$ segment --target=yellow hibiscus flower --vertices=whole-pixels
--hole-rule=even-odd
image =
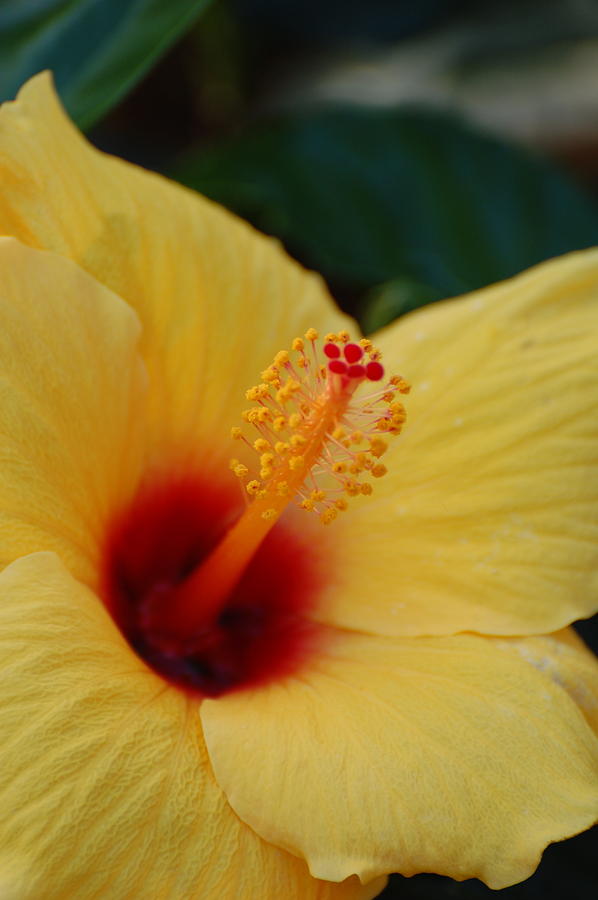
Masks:
[[[496,889],[530,876],[545,846],[592,825],[598,810],[598,666],[568,624],[595,611],[598,592],[598,252],[576,254],[548,263],[505,283],[407,316],[376,337],[385,364],[413,382],[405,430],[391,439],[372,496],[321,501],[316,463],[342,479],[380,465],[350,437],[323,427],[315,438],[294,424],[325,395],[310,356],[298,378],[277,381],[286,356],[268,371],[273,356],[312,329],[359,338],[355,325],[334,307],[320,279],[289,260],[278,245],[194,193],[92,149],[65,118],[46,75],[35,78],[0,113],[0,334],[0,734],[0,886],[16,898],[288,898],[298,900],[365,900],[381,892],[388,872],[437,872],[458,879],[477,877]],[[273,478],[267,428],[253,434],[245,393],[264,372],[281,391],[287,383],[295,409],[280,426],[289,479]],[[328,424],[355,412],[367,429],[401,430],[400,380],[371,386],[349,394],[341,364],[338,402]],[[298,493],[304,506],[341,511],[330,528],[291,502]],[[313,393],[301,400],[308,369],[316,380]],[[377,401],[388,404],[381,416],[370,412]],[[247,513],[234,472],[245,486]]]

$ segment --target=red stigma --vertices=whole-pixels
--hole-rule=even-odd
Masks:
[[[348,368],[347,364],[343,361],[339,359],[333,359],[328,365],[329,370],[335,374],[344,375],[348,374]]]
[[[375,361],[370,361],[365,368],[366,377],[371,381],[378,381],[382,379],[384,375],[384,368],[379,362]]]
[[[363,365],[359,364],[356,364],[349,366],[347,374],[352,378],[357,379],[363,379],[366,375],[366,369]]]
[[[344,356],[348,363],[356,363],[362,358],[363,354],[363,349],[358,345],[354,343],[348,343],[344,348]]]
[[[191,695],[215,697],[233,691],[257,686],[292,674],[310,657],[323,632],[309,617],[323,582],[323,556],[301,516],[301,527],[294,528],[292,516],[277,523],[262,542],[224,608],[213,620],[207,619],[195,633],[170,628],[168,634],[157,633],[151,625],[156,604],[165,604],[214,547],[239,515],[238,494],[204,476],[146,486],[111,526],[104,550],[102,594],[110,614],[137,655],[167,682]],[[323,540],[317,523],[319,543]]]
[[[323,351],[326,356],[330,359],[335,359],[340,357],[341,353],[340,348],[336,344],[329,342],[324,345]]]

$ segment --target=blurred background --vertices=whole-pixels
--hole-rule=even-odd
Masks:
[[[12,99],[24,80],[46,67],[53,70],[60,95],[72,117],[96,145],[200,190],[279,238],[294,257],[323,274],[336,300],[370,332],[412,309],[506,278],[544,259],[598,243],[598,0],[262,0],[0,0],[0,100]],[[548,849],[535,877],[501,893],[510,900],[551,897],[584,900],[598,896],[598,829]],[[394,875],[382,897],[427,900],[491,898],[495,894],[475,880],[459,884],[439,876],[421,875],[408,880]],[[598,631],[595,619],[578,627],[597,651]]]

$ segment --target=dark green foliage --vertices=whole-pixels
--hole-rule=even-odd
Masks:
[[[44,69],[52,69],[59,92],[70,114],[82,128],[87,128],[124,96],[159,57],[189,26],[210,0],[20,0],[0,4],[0,100],[12,99],[22,84],[31,76]]]
[[[297,115],[241,135],[238,139],[187,154],[173,175],[253,221],[261,229],[282,239],[289,250],[306,264],[322,272],[333,285],[361,293],[386,282],[394,282],[362,317],[368,331],[410,308],[444,296],[455,295],[503,279],[549,257],[598,242],[598,215],[592,202],[548,162],[476,130],[449,114],[420,109],[374,110],[347,108]]]

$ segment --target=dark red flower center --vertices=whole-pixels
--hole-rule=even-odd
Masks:
[[[323,582],[322,534],[315,541],[300,512],[301,528],[294,526],[292,517],[284,517],[268,532],[221,610],[190,630],[186,624],[170,617],[168,628],[156,626],[161,611],[167,610],[184,583],[211,552],[242,511],[238,491],[203,476],[167,481],[154,481],[141,489],[129,508],[120,514],[111,526],[105,546],[103,572],[103,595],[108,609],[132,648],[150,667],[170,683],[194,695],[214,697],[235,690],[257,686],[293,673],[306,661],[325,634],[310,618]]]
[[[310,329],[292,342],[292,351],[278,351],[259,384],[246,390],[246,398],[255,405],[242,412],[242,421],[254,432],[251,438],[237,425],[230,432],[245,460],[234,458],[219,480],[205,474],[162,480],[148,479],[132,503],[110,527],[104,553],[103,591],[108,608],[133,649],[146,663],[171,683],[196,695],[212,696],[265,683],[296,671],[326,636],[325,628],[315,625],[313,614],[325,580],[334,566],[330,542],[321,531],[347,509],[347,498],[372,494],[372,482],[357,480],[357,476],[383,477],[387,468],[378,462],[388,446],[380,434],[399,435],[406,415],[397,397],[410,389],[398,375],[372,390],[385,374],[377,351],[368,339],[350,344],[347,332],[327,335],[324,351],[328,364],[323,366],[317,351],[318,332]],[[309,523],[296,507],[316,514]],[[357,400],[356,392],[364,385],[369,393]],[[233,489],[236,476],[245,503]],[[260,463],[252,478],[256,455]]]

